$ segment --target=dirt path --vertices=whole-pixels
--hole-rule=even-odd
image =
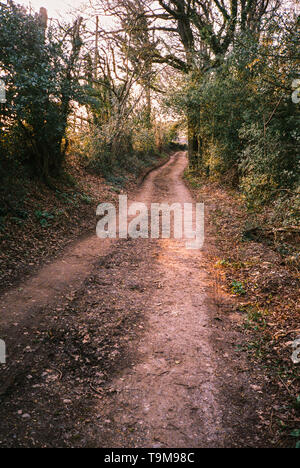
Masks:
[[[242,338],[222,316],[222,297],[216,296],[216,282],[208,275],[206,252],[186,250],[184,241],[170,240],[129,240],[110,243],[91,238],[65,253],[64,258],[44,268],[39,275],[26,283],[21,290],[8,293],[2,300],[2,334],[10,346],[15,343],[14,353],[10,347],[8,364],[2,373],[0,415],[2,422],[0,446],[81,446],[114,447],[239,447],[268,446],[270,442],[259,417],[264,406],[264,395],[259,378],[244,357],[235,353]],[[184,153],[176,153],[166,165],[148,176],[135,199],[148,204],[161,201],[186,203],[193,201],[181,177],[188,162]],[[37,346],[31,345],[35,337]]]
[[[141,245],[133,255],[139,253],[145,256],[146,264],[140,267],[140,282],[156,278],[156,287],[147,286],[151,289],[144,307],[146,331],[134,349],[136,363],[127,368],[109,383],[109,398],[101,402],[98,412],[103,420],[109,422],[107,432],[104,437],[102,428],[100,444],[109,447],[148,447],[167,448],[253,446],[266,444],[267,437],[257,433],[257,429],[261,428],[258,415],[263,404],[261,388],[245,359],[236,357],[235,350],[239,345],[241,338],[222,317],[220,307],[226,307],[227,298],[222,296],[214,279],[209,276],[205,251],[186,250],[185,241],[171,240],[150,241],[150,255]],[[137,198],[148,205],[152,202],[189,203],[194,201],[182,178],[188,161],[183,153],[174,156],[166,166],[150,175]],[[126,275],[124,264],[118,274]]]
[[[121,424],[130,422],[135,428],[140,426],[142,432],[135,444],[147,447],[184,447],[221,446],[224,437],[221,419],[222,415],[218,404],[217,393],[216,368],[213,349],[210,340],[211,329],[209,329],[207,291],[208,285],[201,251],[186,250],[185,241],[172,240],[159,240],[159,249],[156,260],[156,278],[159,278],[159,287],[153,291],[148,307],[148,325],[146,334],[142,338],[136,351],[140,357],[139,361],[133,368],[127,369],[111,383],[111,387],[116,390],[117,396],[115,403],[119,408],[119,415],[114,415],[113,419]],[[182,180],[182,176],[187,164],[186,158],[181,155],[180,159],[175,157],[161,170],[151,174],[138,198],[148,205],[152,202],[185,203],[193,202],[190,194]],[[120,446],[124,443],[121,437]]]

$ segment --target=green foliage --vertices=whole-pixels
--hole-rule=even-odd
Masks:
[[[39,222],[42,227],[46,227],[49,225],[49,221],[54,219],[54,215],[46,211],[36,210],[35,213],[36,218],[40,221]]]
[[[176,135],[177,130],[175,125],[156,125],[152,117],[150,85],[152,81],[151,61],[144,54],[142,44],[147,38],[136,37],[136,44],[131,42],[132,31],[127,32],[128,37],[117,46],[120,60],[116,61],[116,54],[109,45],[107,54],[99,55],[98,71],[94,70],[94,53],[90,49],[89,40],[84,45],[81,39],[86,31],[79,17],[73,25],[50,22],[46,25],[41,15],[30,13],[24,8],[9,1],[8,5],[0,4],[0,78],[5,81],[7,102],[0,107],[0,197],[5,199],[13,186],[35,176],[42,178],[51,188],[55,186],[53,179],[60,177],[71,186],[76,186],[76,181],[65,173],[65,155],[71,150],[84,159],[88,168],[94,173],[106,176],[128,172],[140,173],[144,167],[148,166],[157,153],[164,150]],[[76,119],[72,130],[70,115],[83,107],[85,115],[81,122],[81,134],[76,126]],[[78,200],[66,195],[65,204],[77,204]],[[148,63],[146,69],[139,66],[139,61]],[[90,204],[91,200],[87,198],[80,201]],[[128,49],[127,40],[135,46]],[[140,43],[139,52],[133,49]]]
[[[266,328],[267,324],[266,320],[262,311],[254,307],[249,307],[247,311],[247,318],[245,323],[244,326],[246,329],[260,330]]]
[[[198,171],[214,180],[225,182],[239,188],[244,195],[249,207],[255,209],[274,201],[275,218],[281,219],[286,225],[299,223],[300,156],[299,151],[300,134],[299,127],[299,105],[292,101],[292,81],[298,77],[297,62],[299,55],[296,44],[299,40],[297,19],[282,14],[282,18],[277,17],[262,26],[265,32],[260,37],[245,31],[236,38],[234,47],[227,54],[219,67],[206,72],[194,70],[182,80],[179,92],[172,88],[167,101],[180,115],[187,113],[197,136],[199,149],[198,158]]]
[[[245,295],[246,293],[245,287],[243,283],[238,281],[233,280],[232,285],[231,284],[232,288],[231,289],[234,294],[239,295]]]
[[[66,133],[67,119],[71,109],[70,104],[72,99],[78,95],[78,83],[74,76],[80,45],[78,26],[70,29],[69,36],[53,26],[45,31],[38,17],[27,13],[25,9],[12,3],[7,6],[0,4],[0,70],[7,88],[7,103],[1,106],[0,120],[4,122],[4,127],[0,137],[0,154],[8,164],[12,159],[16,165],[16,160],[29,168],[36,175],[48,181],[50,177],[56,177],[60,174],[67,146]]]
[[[143,119],[143,113],[136,113],[133,117],[123,124],[119,132],[115,133],[115,125],[113,116],[108,123],[98,120],[97,125],[92,125],[86,129],[85,133],[77,137],[74,145],[72,149],[84,160],[89,171],[97,175],[101,175],[109,182],[121,189],[124,184],[123,173],[133,173],[138,174],[143,171],[146,167],[150,166],[157,155],[162,153],[169,148],[173,140],[177,134],[177,130],[174,125],[162,124],[154,124],[152,128],[147,127],[147,121]]]
[[[187,180],[189,184],[193,189],[197,189],[201,188],[202,185],[200,180],[199,179],[198,174],[190,170],[186,170],[184,176],[185,179]]]
[[[111,174],[110,175],[106,177],[106,181],[112,185],[117,187],[119,188],[123,188],[126,181],[126,178],[122,177],[124,176],[119,176]]]
[[[81,194],[80,197],[81,201],[86,204],[89,205],[91,205],[93,202],[92,198],[89,196],[85,194]]]
[[[292,431],[290,435],[294,438],[299,439],[299,440],[296,441],[296,445],[295,448],[300,448],[300,433],[300,429],[296,429]]]
[[[56,196],[60,199],[61,199],[64,204],[74,206],[78,206],[78,201],[79,199],[82,200],[82,195],[77,193],[78,192],[61,192],[57,190],[56,191]]]

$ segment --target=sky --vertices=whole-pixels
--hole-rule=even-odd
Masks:
[[[31,5],[34,10],[38,12],[41,7],[45,7],[48,11],[48,15],[52,18],[56,18],[62,16],[66,17],[68,15],[68,11],[73,10],[83,4],[85,0],[14,0],[19,4],[23,5],[27,7]]]
[[[68,16],[68,12],[73,9],[73,10],[85,3],[88,3],[88,0],[14,0],[18,3],[28,7],[30,4],[34,10],[39,11],[40,7],[45,7],[48,11],[49,17],[54,18],[60,16],[64,16],[64,17]],[[300,0],[282,0],[287,5],[293,5],[298,10],[299,8]]]

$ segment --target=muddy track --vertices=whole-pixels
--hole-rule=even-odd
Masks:
[[[128,240],[104,243],[94,237],[69,248],[62,259],[44,268],[38,276],[27,281],[20,290],[10,292],[2,298],[1,333],[8,343],[8,365],[1,368],[0,399],[0,446],[37,447],[261,447],[270,445],[269,435],[265,433],[259,417],[264,407],[264,394],[259,382],[259,375],[250,367],[245,357],[236,354],[236,349],[242,342],[242,337],[222,315],[222,307],[226,307],[226,298],[217,292],[216,281],[209,273],[206,254],[210,240],[208,235],[204,251],[187,250],[183,240]],[[167,164],[149,174],[135,197],[134,201],[192,203],[192,196],[181,178],[188,162],[185,153],[175,153]]]

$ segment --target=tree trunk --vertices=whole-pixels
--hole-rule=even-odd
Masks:
[[[146,90],[145,88],[146,94],[146,125],[148,129],[151,129],[152,127],[152,107],[151,94],[150,83],[146,85]]]
[[[200,154],[199,139],[197,133],[196,126],[194,122],[194,120],[189,114],[189,110],[188,112],[188,117],[187,115],[188,123],[188,151],[190,168],[193,170],[197,169],[199,167],[200,163],[199,158],[200,160]]]

